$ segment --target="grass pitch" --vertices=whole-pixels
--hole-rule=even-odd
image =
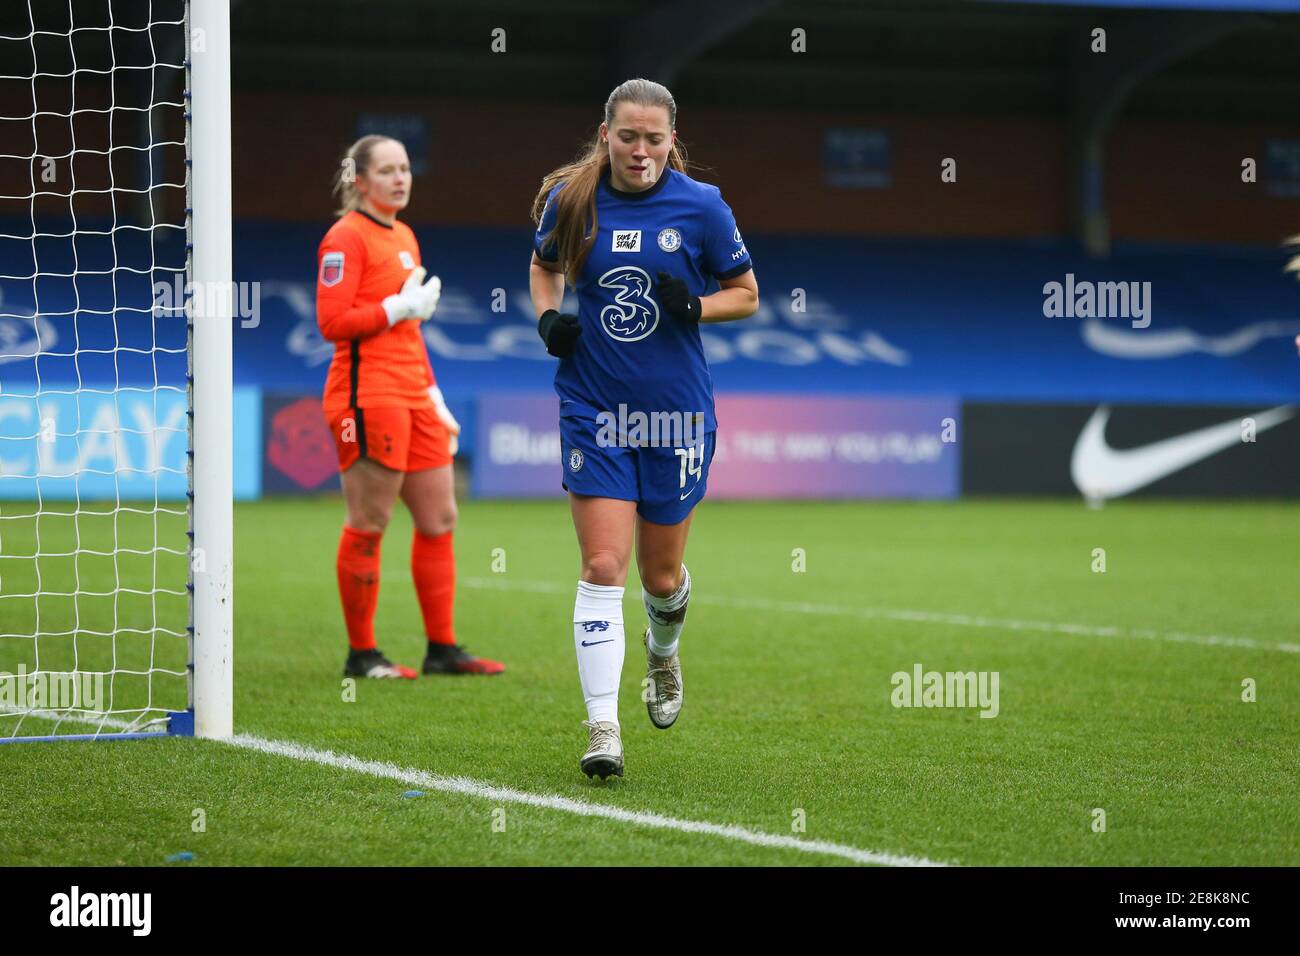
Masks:
[[[639,700],[644,616],[633,571],[625,604],[628,641],[621,702],[626,778],[590,782],[576,767],[586,739],[570,626],[578,554],[565,503],[464,502],[457,534],[459,641],[509,665],[502,677],[359,683],[355,702],[344,701],[341,672],[346,647],[333,574],[342,502],[330,498],[269,500],[236,506],[236,727],[239,732],[539,794],[956,864],[1299,865],[1300,610],[1294,600],[1300,508],[1285,503],[1117,502],[1095,512],[1071,502],[839,503],[706,503],[698,510],[687,557],[696,588],[681,646],[687,703],[674,729],[654,730]],[[161,864],[184,850],[202,864],[835,864],[845,860],[436,790],[411,798],[404,783],[205,741],[174,739],[137,742],[0,745],[0,865]],[[0,597],[37,591],[113,591],[124,578],[152,581],[153,558],[17,558],[36,551],[36,521],[0,521]],[[384,572],[377,623],[381,647],[394,659],[418,666],[424,644],[409,569],[410,520],[399,512],[383,541]],[[894,708],[892,674],[923,670],[998,672],[998,716],[981,719],[976,708]],[[183,625],[183,601],[45,597],[40,629],[102,629],[143,614]],[[40,552],[103,549],[152,536],[152,518],[62,519],[42,517]],[[183,643],[162,639],[120,649],[120,660],[184,661]],[[0,633],[20,633],[34,621],[36,599],[0,600]],[[31,639],[0,639],[0,672],[31,664]],[[80,667],[104,661],[110,641],[79,637]],[[71,654],[71,639],[41,639],[47,667]],[[183,589],[184,561],[164,555],[156,574]],[[156,700],[185,699],[180,682],[155,676]],[[160,525],[160,537],[184,550],[183,521]],[[1242,701],[1247,678],[1257,699]]]

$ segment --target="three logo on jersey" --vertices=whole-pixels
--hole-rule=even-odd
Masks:
[[[597,280],[600,287],[616,290],[613,302],[603,307],[600,314],[602,328],[617,341],[627,343],[636,342],[650,335],[658,325],[660,315],[658,303],[650,294],[653,286],[649,275],[641,268],[634,266],[621,266],[607,271]]]
[[[658,303],[652,296],[653,283],[646,271],[635,266],[620,266],[605,272],[597,281],[601,287],[616,290],[614,302],[604,307],[600,315],[602,327],[611,338],[624,343],[636,342],[650,335],[657,327],[660,315]],[[642,230],[612,230],[611,251],[617,253],[637,253],[641,252]],[[670,227],[660,230],[657,236],[657,245],[664,252],[673,253],[682,247],[681,233],[676,229]]]

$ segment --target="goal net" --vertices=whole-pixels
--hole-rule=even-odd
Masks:
[[[231,467],[198,452],[195,357],[202,323],[187,306],[195,284],[191,69],[205,32],[195,29],[185,0],[30,0],[6,4],[0,16],[0,741],[194,732],[196,639],[201,612],[193,596],[209,592],[209,555],[197,545],[199,470]]]

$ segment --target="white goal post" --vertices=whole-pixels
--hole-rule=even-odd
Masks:
[[[229,0],[197,0],[191,11],[189,71],[191,98],[189,166],[191,187],[190,220],[192,277],[197,289],[230,289],[232,294],[203,297],[205,315],[191,315],[191,397],[193,448],[191,505],[196,559],[191,566],[204,568],[192,573],[194,733],[202,737],[229,737],[232,733],[233,693],[233,303],[231,160],[230,23]],[[213,314],[206,314],[208,302],[218,305]]]
[[[0,9],[0,743],[194,735],[219,738],[233,734],[233,457],[232,356],[235,292],[232,269],[230,0],[81,0],[65,4],[19,0]]]

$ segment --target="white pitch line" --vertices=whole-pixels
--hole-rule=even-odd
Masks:
[[[877,608],[790,601],[776,601],[763,598],[739,599],[705,594],[691,597],[693,602],[731,608],[819,615],[846,616],[914,623],[939,624],[1014,631],[1029,631],[1095,637],[1108,637],[1266,650],[1300,654],[1300,644],[1288,642],[1271,643],[1248,638],[1158,631],[1148,629],[1011,619],[905,609]],[[512,581],[495,578],[462,577],[458,581],[467,587],[504,590],[518,590],[561,595],[572,594],[573,587],[544,582]]]
[[[710,835],[758,846],[840,857],[858,863],[900,867],[941,867],[949,864],[917,857],[867,850],[826,841],[806,840],[752,830],[739,826],[680,819],[649,812],[631,811],[554,795],[536,794],[493,785],[465,777],[446,777],[381,761],[372,761],[292,742],[267,740],[256,736],[239,734],[233,737],[213,741],[240,748],[407,783],[421,788],[482,798],[501,803],[514,803],[655,828]],[[61,717],[71,722],[101,724],[101,720],[74,715]],[[129,727],[129,722],[103,717],[102,726]],[[39,711],[28,714],[43,719],[59,717],[55,712]]]
[[[923,858],[861,849],[856,847],[819,840],[804,840],[789,836],[766,833],[739,826],[676,818],[649,812],[635,811],[553,795],[531,793],[463,777],[446,777],[381,761],[373,761],[291,742],[277,741],[241,734],[222,742],[240,748],[406,783],[419,788],[486,799],[498,803],[511,803],[559,811],[580,816],[601,818],[634,825],[717,837],[766,848],[785,849],[846,859],[857,863],[899,867],[944,866],[949,865]]]

